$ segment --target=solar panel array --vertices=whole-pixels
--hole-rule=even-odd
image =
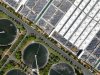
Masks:
[[[53,29],[54,28],[55,28],[57,24],[65,14],[71,6],[72,5],[69,1],[65,0],[53,0],[51,4],[50,4],[48,8],[45,12],[42,17],[38,22],[38,25],[42,28],[49,34],[50,34],[50,33]],[[42,20],[42,24],[41,22]]]
[[[32,21],[32,22],[36,20],[36,19],[45,7],[49,2],[49,0],[48,1],[46,0],[28,0],[22,7],[22,8],[19,12],[25,17]]]
[[[17,0],[19,1],[13,0],[2,0],[5,2],[12,7],[12,8],[17,9],[19,5],[22,0]]]

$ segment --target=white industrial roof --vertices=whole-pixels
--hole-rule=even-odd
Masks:
[[[86,5],[87,5],[90,0],[83,0],[83,1],[79,7],[82,11]]]
[[[65,15],[58,24],[55,29],[55,31],[56,31],[66,39],[68,40],[77,47],[81,49],[85,49],[88,45],[99,30],[98,28],[94,33],[93,28],[97,25],[97,22],[95,20],[99,21],[100,17],[97,16],[100,16],[99,12],[100,14],[99,8],[100,10],[100,2],[96,3],[98,1],[96,0],[90,0],[92,1],[88,0],[82,0],[84,1],[80,0],[75,0],[74,4],[72,5],[70,9],[69,9]],[[94,34],[94,36],[92,35],[91,37],[91,34]],[[76,6],[78,6],[79,5],[78,9]],[[94,17],[94,19],[90,18],[93,17]],[[91,12],[89,11],[92,10]],[[89,39],[91,40],[86,40]],[[86,5],[87,3],[87,7]],[[92,30],[93,32],[91,32]]]
[[[97,24],[91,32],[88,37],[87,37],[83,43],[80,47],[80,49],[84,49],[83,48],[85,49],[91,41],[95,35],[100,29],[100,24]]]
[[[75,0],[74,4],[77,6],[79,5],[79,3],[83,0]]]
[[[75,42],[81,34],[86,27],[88,23],[89,23],[92,18],[88,17],[85,19],[85,20],[80,26],[70,39],[71,42],[74,43],[75,43]],[[73,41],[71,41],[72,39]],[[75,40],[73,40],[73,39],[74,39]]]
[[[59,31],[68,19],[70,15],[74,12],[75,8],[76,8],[75,5],[72,5],[70,9],[69,9],[65,15],[58,24],[56,28],[54,29],[58,32]],[[66,25],[63,27],[64,29],[62,29],[61,33],[60,31],[61,34],[64,33],[65,29],[64,31],[65,28],[67,28]],[[66,29],[66,30],[67,30],[67,29]]]
[[[94,18],[97,22],[98,21],[100,20],[100,9],[99,12],[97,14]]]
[[[95,26],[96,22],[97,21],[92,20],[92,22],[88,25],[84,31],[78,39],[75,44],[78,48],[79,47],[89,34],[94,26]]]
[[[91,10],[92,7],[93,9],[95,2],[96,4],[97,0],[91,0],[87,7],[84,9],[84,12],[87,13]]]
[[[17,2],[19,2],[19,0],[14,0]]]
[[[98,10],[99,12],[100,6],[100,2],[98,2],[95,6],[93,10],[90,12],[89,16],[93,17],[97,12]]]
[[[65,35],[64,37],[67,39],[69,39],[72,34],[74,30],[74,28],[75,30],[78,25],[77,25],[75,22],[73,26],[72,24],[72,26],[69,30]],[[77,9],[73,15],[69,20],[70,24],[71,25],[80,13],[82,11],[79,9]],[[69,25],[69,24],[68,23],[68,25]]]

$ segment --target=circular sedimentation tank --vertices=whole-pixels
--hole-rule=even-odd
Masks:
[[[18,69],[15,69],[8,71],[6,75],[27,75],[25,73]]]
[[[16,37],[17,33],[17,29],[13,22],[7,19],[0,19],[0,46],[3,46],[8,45],[12,43]]]
[[[25,64],[33,69],[36,69],[38,66],[39,69],[44,67],[47,63],[48,62],[49,54],[48,49],[47,51],[46,47],[39,43],[33,43],[29,45],[25,48],[25,49],[23,53],[23,60]]]
[[[69,65],[65,63],[60,63],[56,64],[52,65],[52,66],[50,70],[48,75],[75,75],[75,72],[73,68]]]

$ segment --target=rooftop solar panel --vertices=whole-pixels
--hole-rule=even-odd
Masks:
[[[98,58],[100,57],[100,47],[98,47],[93,54]]]
[[[99,40],[96,38],[94,38],[91,42],[86,49],[87,51],[92,52],[93,52],[95,48],[96,48],[99,43]]]

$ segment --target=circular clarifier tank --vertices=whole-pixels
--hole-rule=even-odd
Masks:
[[[75,75],[75,72],[73,68],[69,65],[65,63],[60,63],[56,64],[52,65],[52,66],[50,70],[48,75]]]
[[[18,69],[15,69],[8,71],[6,75],[27,75],[25,73]]]
[[[14,40],[17,34],[17,30],[16,27],[13,22],[7,19],[0,19],[0,46],[3,46],[11,44]]]
[[[23,53],[23,60],[26,65],[34,69],[36,69],[38,66],[39,69],[44,67],[47,63],[48,62],[49,54],[48,49],[47,51],[46,47],[39,43],[33,43],[31,44],[25,48],[24,52]]]

